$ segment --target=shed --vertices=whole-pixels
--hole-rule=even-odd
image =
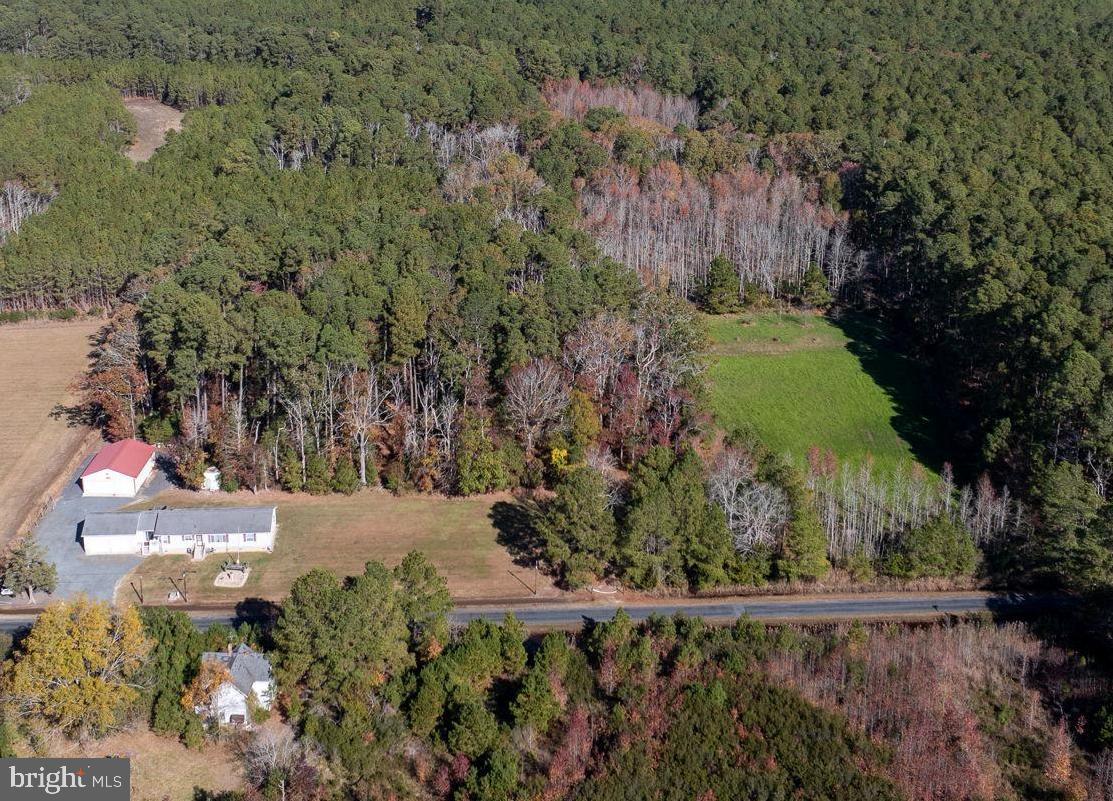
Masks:
[[[83,494],[87,496],[108,497],[134,497],[150,475],[154,467],[155,447],[134,439],[125,439],[107,445],[99,451],[82,474],[80,478]]]

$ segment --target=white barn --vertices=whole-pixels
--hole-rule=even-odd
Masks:
[[[152,473],[155,460],[155,447],[134,439],[126,439],[109,444],[100,450],[83,472],[80,478],[83,495],[101,497],[134,497]]]
[[[228,669],[230,680],[220,685],[214,692],[207,708],[199,708],[195,710],[221,725],[250,725],[250,702],[267,711],[271,708],[274,692],[274,682],[269,659],[242,643],[226,652],[206,652],[201,655],[202,663],[214,663],[222,665]]]
[[[245,551],[273,551],[277,528],[276,506],[265,507],[247,507],[180,509],[168,509],[133,512],[114,512],[90,514],[83,523],[81,537],[85,553],[91,555],[111,555],[190,554],[199,559],[211,553],[237,553]]]

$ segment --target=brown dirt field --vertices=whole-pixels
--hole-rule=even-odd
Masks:
[[[138,97],[125,97],[122,102],[137,122],[137,131],[135,139],[127,151],[127,157],[136,163],[144,162],[151,158],[156,149],[164,143],[169,130],[181,131],[183,113],[152,98]]]
[[[278,492],[221,494],[213,495],[172,489],[141,505],[146,506],[276,505],[278,509],[278,534],[274,554],[244,552],[242,557],[252,568],[244,588],[218,588],[212,585],[222,562],[231,555],[212,554],[198,564],[186,556],[150,556],[120,584],[119,602],[134,602],[136,598],[129,583],[143,577],[146,603],[163,603],[172,587],[168,578],[180,579],[183,570],[190,570],[186,591],[190,603],[233,603],[243,598],[283,599],[294,579],[314,567],[326,567],[342,577],[362,572],[365,562],[376,559],[393,568],[410,550],[423,550],[446,579],[453,597],[459,601],[553,597],[563,595],[545,575],[515,564],[508,550],[500,543],[495,518],[501,518],[514,502],[508,493],[457,499],[418,495],[397,497],[383,491],[365,491],[352,496],[332,495],[319,497]]]
[[[48,493],[57,476],[70,465],[89,434],[87,426],[70,426],[65,417],[52,417],[51,412],[59,405],[73,402],[69,387],[87,365],[91,346],[89,339],[104,323],[98,319],[71,322],[34,322],[0,326],[0,406],[4,413],[0,415],[0,544],[15,536],[37,511],[43,495]]]
[[[131,758],[131,801],[193,801],[195,788],[218,792],[243,789],[242,769],[233,748],[221,743],[207,743],[200,749],[190,750],[175,739],[159,736],[144,727],[133,731],[124,731],[101,740],[81,744],[62,739],[50,749],[50,757],[83,757],[92,758],[112,756]]]

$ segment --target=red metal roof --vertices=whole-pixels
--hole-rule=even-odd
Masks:
[[[125,439],[110,444],[104,447],[94,458],[83,473],[82,478],[106,469],[114,471],[136,479],[155,451],[152,446],[134,439]]]

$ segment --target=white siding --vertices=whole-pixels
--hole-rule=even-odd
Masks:
[[[210,709],[213,716],[221,724],[227,724],[233,715],[242,715],[245,723],[250,723],[247,706],[246,698],[240,690],[230,683],[225,683],[214,692]]]
[[[134,478],[110,469],[105,469],[81,478],[83,495],[97,497],[134,497],[151,474],[154,464],[153,454],[138,475]]]
[[[259,706],[263,709],[270,710],[272,702],[274,690],[272,682],[258,681],[253,683],[252,688],[252,692],[258,702]]]
[[[132,535],[99,535],[91,537],[83,537],[82,542],[86,554],[95,555],[139,554],[142,541],[141,535],[134,534]]]

